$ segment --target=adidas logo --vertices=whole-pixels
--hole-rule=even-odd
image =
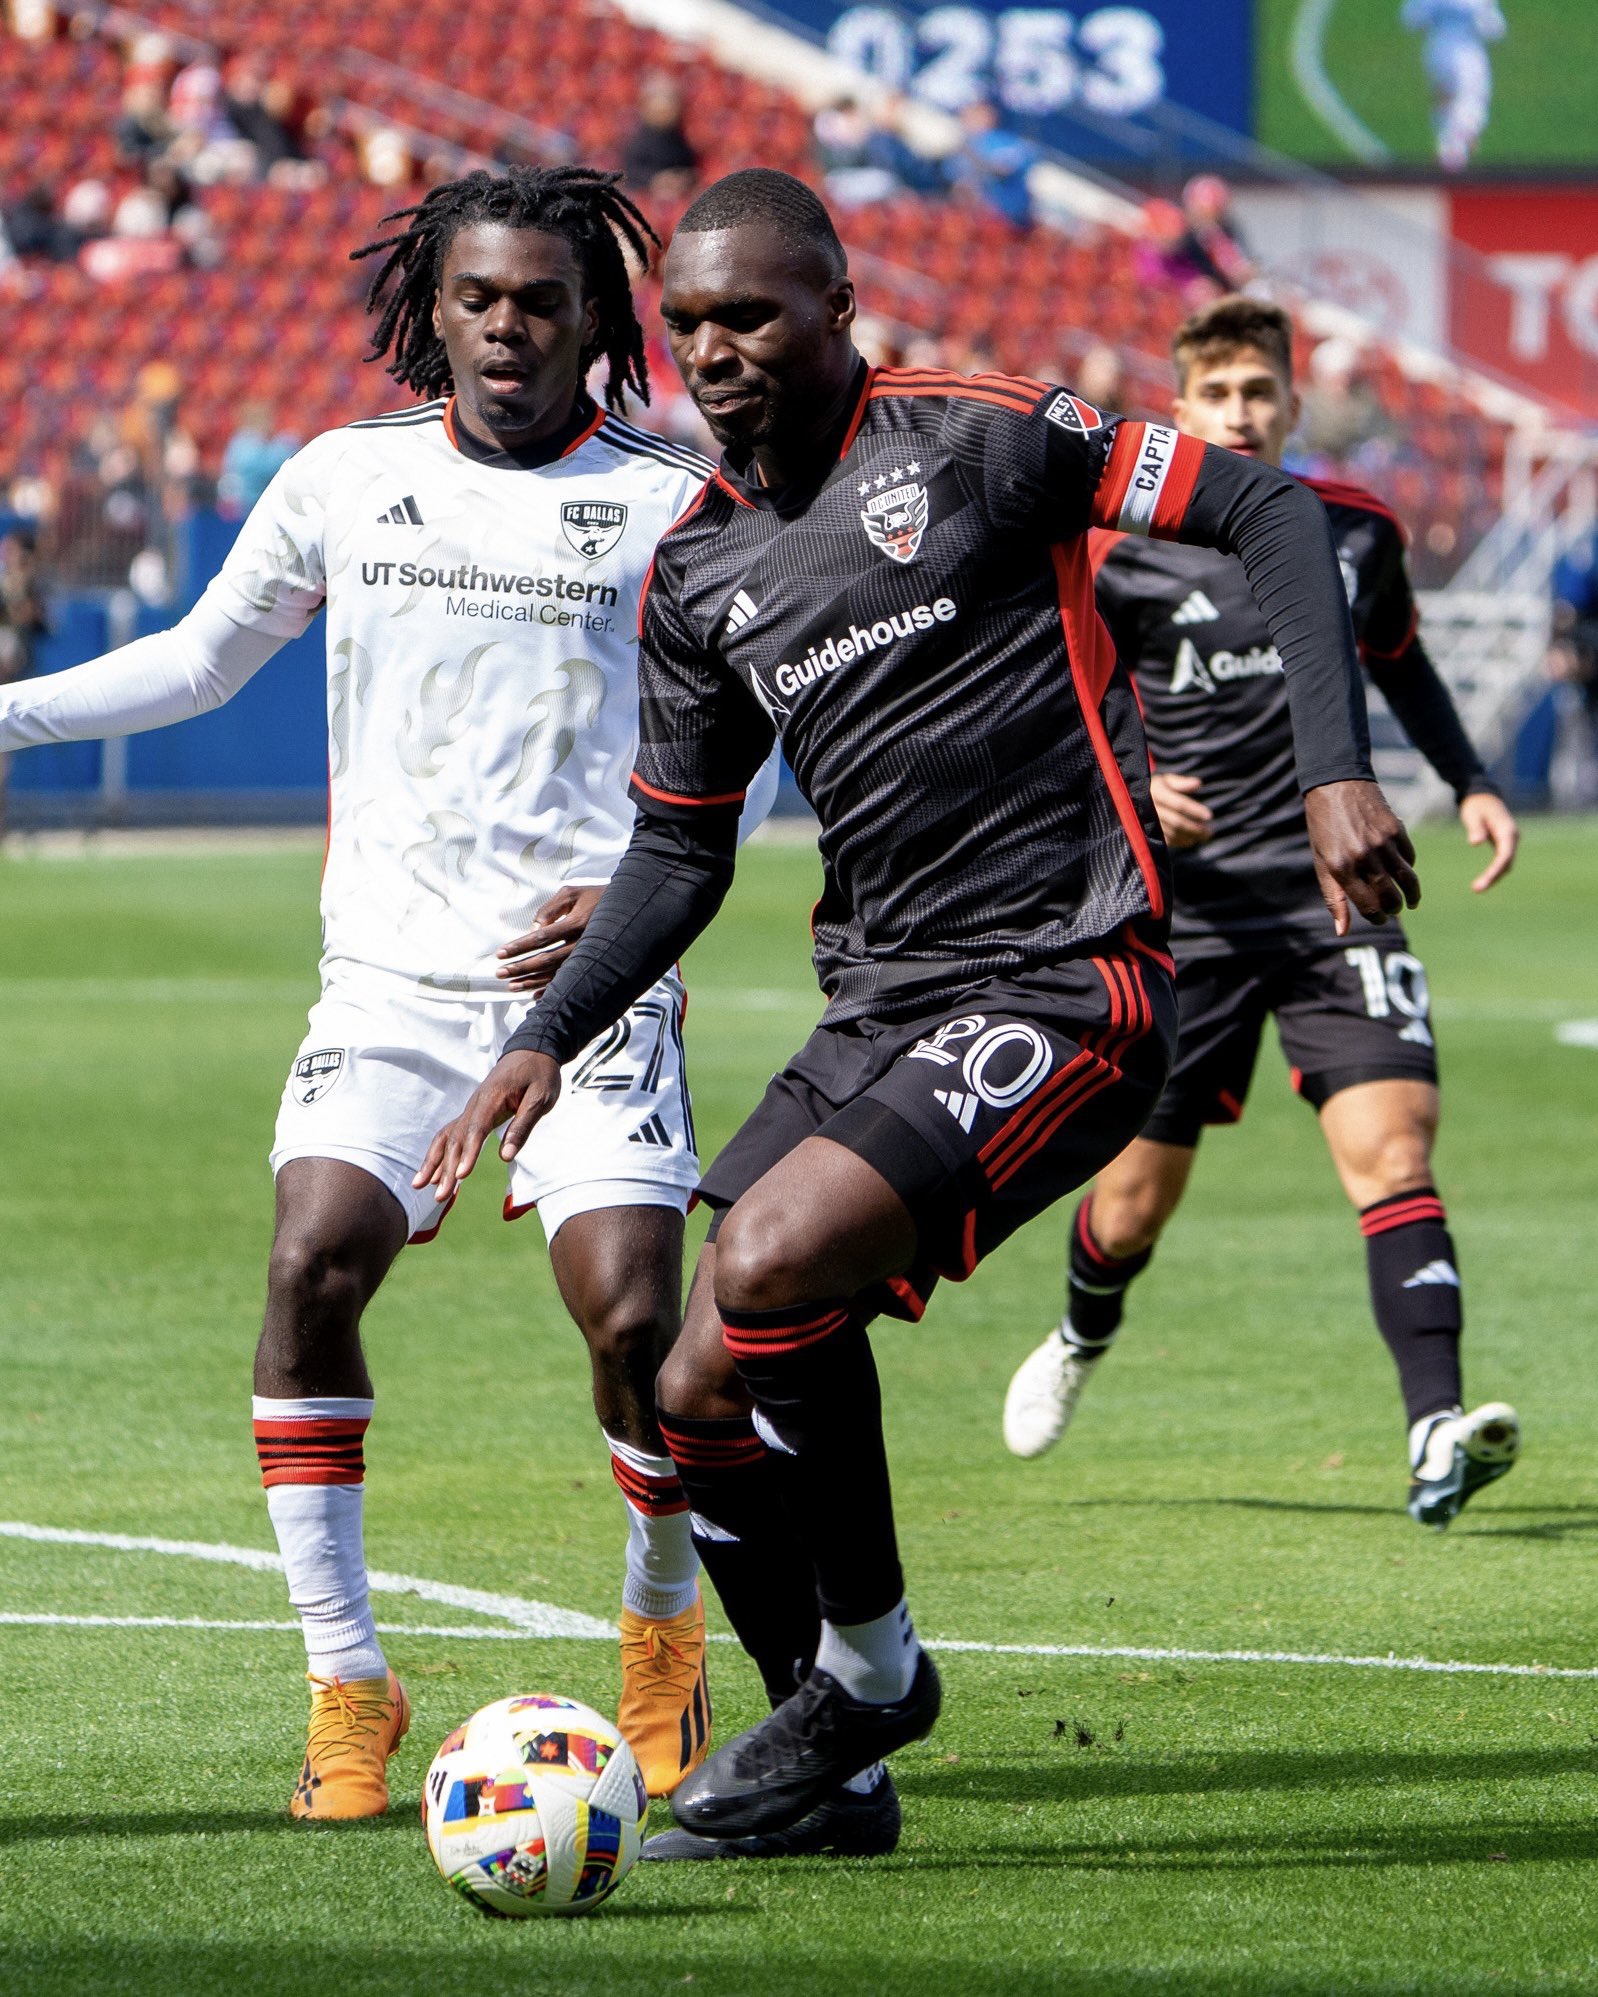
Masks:
[[[408,495],[392,508],[377,515],[378,523],[410,525],[420,525],[424,523],[414,498]]]
[[[1460,1278],[1452,1264],[1442,1259],[1436,1259],[1418,1270],[1401,1285],[1405,1290],[1428,1286],[1445,1286],[1460,1287]]]
[[[629,1142],[636,1143],[652,1148],[670,1148],[673,1140],[659,1112],[654,1112],[629,1137]]]
[[[1173,614],[1170,620],[1173,624],[1186,625],[1219,620],[1220,613],[1206,593],[1200,589],[1195,589],[1184,600]]]
[[[962,1127],[967,1133],[971,1130],[980,1100],[976,1095],[957,1091],[934,1090],[934,1097]]]
[[[734,597],[726,619],[725,632],[728,636],[736,634],[757,612],[759,607],[746,591],[740,589]]]

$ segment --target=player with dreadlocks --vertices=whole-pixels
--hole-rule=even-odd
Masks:
[[[306,1637],[312,1693],[309,1740],[290,1809],[309,1819],[376,1815],[387,1807],[386,1762],[408,1727],[408,1704],[376,1638],[362,1548],[363,1439],[374,1405],[358,1326],[401,1247],[437,1232],[434,1198],[411,1185],[435,1127],[462,1109],[476,1080],[573,946],[627,843],[635,812],[626,792],[638,733],[636,613],[656,539],[702,494],[708,463],[594,405],[583,384],[601,361],[608,404],[647,394],[643,336],[633,309],[624,250],[645,261],[652,234],[610,175],[576,167],[471,173],[390,219],[404,227],[355,255],[381,259],[368,304],[377,313],[370,358],[426,400],[319,436],[284,466],[248,519],[221,573],[181,623],[98,661],[0,695],[0,748],[116,735],[185,720],[225,701],[326,607],[331,830],[322,889],[322,988],[284,1092],[272,1155],[278,1205],[252,1413],[268,1507]],[[591,1348],[595,1404],[628,1510],[621,1724],[657,1794],[702,1760],[709,1734],[702,1611],[686,1501],[655,1421],[652,1382],[678,1326],[683,1215],[698,1173],[683,1067],[681,985],[668,973],[566,1069],[566,1109],[510,1173],[506,1218],[538,1206],[559,1291]]]

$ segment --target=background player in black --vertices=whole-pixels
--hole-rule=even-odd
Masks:
[[[1397,1362],[1410,1431],[1411,1511],[1420,1522],[1445,1525],[1475,1489],[1510,1467],[1519,1437],[1513,1410],[1498,1402],[1462,1414],[1458,1266],[1430,1166],[1438,1119],[1437,1073],[1424,970],[1399,928],[1353,919],[1334,936],[1318,891],[1294,769],[1295,725],[1278,654],[1240,563],[1214,552],[1107,534],[1093,537],[1099,606],[1138,685],[1156,768],[1152,792],[1173,857],[1172,947],[1177,961],[1181,1027],[1176,1067],[1154,1118],[1079,1206],[1073,1230],[1068,1315],[1014,1375],[1006,1402],[1005,1439],[1016,1454],[1033,1457],[1056,1442],[1120,1321],[1123,1298],[1184,1193],[1202,1126],[1240,1118],[1267,1013],[1274,1012],[1298,1092],[1318,1111],[1339,1177],[1361,1219],[1375,1316]],[[1354,486],[1309,481],[1328,509],[1364,664],[1413,742],[1454,790],[1470,842],[1493,845],[1493,860],[1473,885],[1483,892],[1510,868],[1518,835],[1420,641],[1399,523],[1379,501]],[[1277,306],[1231,297],[1191,318],[1176,334],[1177,422],[1186,433],[1265,463],[1278,464],[1300,407],[1291,382],[1291,323]]]
[[[779,1709],[719,1752],[672,1804],[687,1829],[768,1848],[811,1813],[839,1812],[841,1784],[933,1724],[939,1692],[904,1605],[867,1321],[882,1307],[918,1317],[936,1274],[962,1278],[1008,1234],[1125,1146],[1164,1080],[1172,1021],[1164,872],[1134,696],[1093,608],[1085,536],[1092,522],[1199,539],[1240,553],[1281,645],[1329,898],[1378,916],[1417,896],[1408,840],[1370,779],[1358,669],[1332,542],[1319,503],[1281,474],[1150,425],[1118,422],[1046,383],[868,370],[851,344],[854,296],[832,223],[813,195],[790,177],[756,169],[715,184],[685,215],[667,258],[662,312],[686,385],[729,450],[704,499],[663,538],[642,614],[640,750],[635,837],[581,944],[461,1118],[439,1134],[420,1179],[446,1200],[499,1122],[511,1156],[556,1097],[559,1048],[615,1015],[652,962],[669,963],[712,918],[731,876],[736,805],[775,728],[820,819],[826,886],[816,920],[818,967],[831,1002],[823,1022],[707,1176],[702,1190],[724,1224],[698,1266],[684,1339],[660,1378],[662,1418],[719,1592]]]

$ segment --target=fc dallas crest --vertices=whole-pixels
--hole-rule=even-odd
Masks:
[[[891,473],[860,483],[859,494],[865,501],[859,517],[871,543],[896,562],[907,565],[917,555],[930,517],[927,487],[914,475],[920,472],[919,464],[911,463],[907,471],[896,466]]]

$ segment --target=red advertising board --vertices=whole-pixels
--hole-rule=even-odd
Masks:
[[[1455,259],[1450,285],[1449,321],[1452,344],[1460,351],[1573,407],[1598,416],[1598,188],[1458,188],[1449,194],[1452,239],[1475,256]]]

